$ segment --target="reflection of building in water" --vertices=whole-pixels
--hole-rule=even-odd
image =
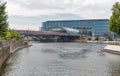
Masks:
[[[90,20],[70,20],[56,21],[49,21],[43,22],[42,30],[43,29],[44,30],[48,30],[52,28],[59,27],[65,27],[72,28],[80,30],[80,33],[81,31],[83,35],[92,36],[106,36],[111,33],[109,30],[109,20],[107,19],[92,19]]]

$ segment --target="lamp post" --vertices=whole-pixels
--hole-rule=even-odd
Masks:
[[[80,40],[82,40],[82,31],[83,31],[81,26],[80,29]]]

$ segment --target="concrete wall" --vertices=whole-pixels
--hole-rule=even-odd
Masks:
[[[120,56],[120,46],[118,45],[107,45],[107,47],[106,45],[102,51],[111,53],[115,54],[119,54]]]
[[[26,42],[20,41],[12,41],[10,45],[10,53],[14,53],[15,51],[23,46],[26,46],[28,44]]]
[[[6,46],[8,47],[4,47],[0,49],[0,68],[4,62],[8,57],[10,54],[10,46]]]
[[[15,52],[15,51],[28,46],[29,45],[25,42],[21,41],[12,41],[10,45],[5,47],[0,48],[0,68],[1,68],[3,64],[9,56],[10,55]]]

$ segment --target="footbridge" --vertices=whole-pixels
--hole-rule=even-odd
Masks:
[[[76,31],[72,29],[64,28],[66,29],[61,28],[57,29],[59,28],[52,28],[47,31],[40,31],[26,30],[14,30],[17,32],[21,34],[23,36],[21,37],[27,38],[31,38],[32,40],[43,41],[47,41],[45,42],[50,41],[65,41],[63,42],[68,41],[72,41],[78,39],[80,36],[79,31],[76,30]]]

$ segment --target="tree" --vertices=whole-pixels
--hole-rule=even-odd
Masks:
[[[109,27],[111,31],[117,33],[119,36],[120,34],[120,3],[118,2],[117,2],[113,5],[112,12],[112,16],[110,18],[110,23],[109,21],[110,26]]]
[[[7,4],[5,3],[0,2],[0,37],[4,37],[6,34],[6,32],[8,28],[8,24],[7,19],[8,17],[5,11],[6,7],[5,5]]]
[[[16,32],[13,30],[8,30],[6,33],[6,34],[5,38],[10,39],[14,39],[12,38],[16,39],[20,38],[20,34]]]

